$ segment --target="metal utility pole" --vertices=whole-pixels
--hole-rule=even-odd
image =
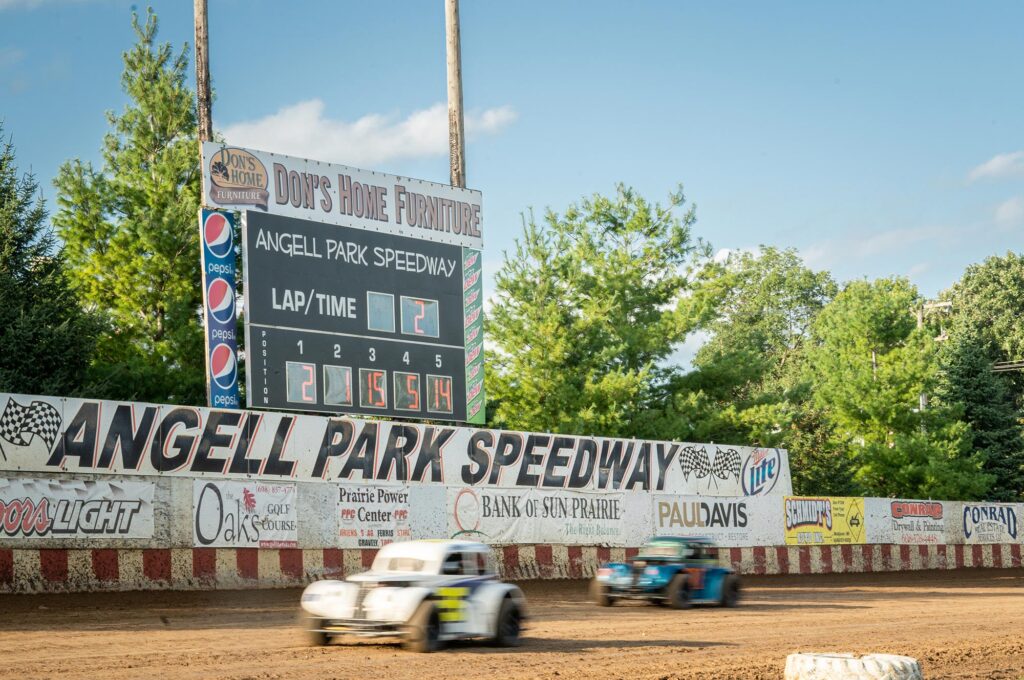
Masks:
[[[921,330],[924,326],[925,318],[930,312],[950,312],[953,304],[949,301],[933,301],[931,302],[924,302],[920,307],[915,309],[917,321],[917,328]],[[922,392],[919,397],[919,407],[922,412],[927,409],[929,403],[927,394]],[[939,336],[934,339],[937,341],[942,341],[946,339],[946,335],[943,330]]]
[[[461,53],[459,19],[459,0],[446,0],[445,8],[446,30],[447,74],[449,125],[450,163],[450,181],[453,186],[466,187],[464,124],[461,68]],[[205,0],[196,0],[197,6],[199,2],[205,2]]]
[[[197,94],[198,132],[200,142],[212,140],[212,106],[209,74],[207,0],[194,0],[196,76]]]

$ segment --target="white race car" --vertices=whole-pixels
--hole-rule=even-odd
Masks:
[[[302,592],[301,605],[311,642],[318,645],[328,644],[334,637],[345,635],[368,637],[399,637],[407,649],[423,652],[435,651],[446,641],[471,638],[486,638],[501,646],[518,646],[525,610],[525,599],[520,588],[497,580],[488,545],[465,541],[411,541],[389,544],[379,551],[369,571],[341,580],[325,580],[312,583]]]

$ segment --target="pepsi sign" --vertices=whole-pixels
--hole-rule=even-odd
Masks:
[[[206,216],[203,220],[203,236],[204,246],[215,258],[224,258],[233,253],[233,226],[228,214],[217,212],[207,212],[203,211]]]
[[[210,354],[210,376],[214,385],[223,390],[237,389],[237,364],[235,350],[226,343],[220,343],[215,346]]]
[[[200,216],[200,229],[202,245],[202,268],[203,274],[208,404],[213,407],[224,408],[240,408],[239,383],[239,370],[237,357],[236,298],[235,273],[236,263],[233,216],[229,213],[202,209]]]
[[[235,320],[235,291],[224,278],[214,278],[207,287],[207,308],[213,319],[222,324],[233,324]]]

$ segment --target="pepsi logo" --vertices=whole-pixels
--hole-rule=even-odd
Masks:
[[[223,279],[216,278],[210,283],[207,290],[207,303],[209,312],[213,319],[219,323],[224,324],[235,322],[234,292],[229,284]]]
[[[237,364],[235,354],[231,347],[224,343],[220,343],[214,347],[210,355],[210,367],[213,381],[217,387],[225,390],[233,388],[237,380]]]
[[[203,230],[204,243],[212,255],[219,258],[225,257],[232,252],[233,244],[232,227],[227,218],[222,213],[212,212],[205,219]]]

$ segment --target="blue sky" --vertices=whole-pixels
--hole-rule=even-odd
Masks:
[[[839,280],[905,274],[932,296],[987,255],[1024,248],[1024,3],[896,3],[500,2],[462,0],[464,85],[468,122],[468,184],[484,193],[488,275],[520,231],[520,213],[528,207],[561,209],[584,194],[611,191],[620,180],[659,200],[679,181],[698,208],[697,233],[718,249],[752,248],[761,243],[798,248],[812,267],[830,269]],[[236,143],[439,181],[447,181],[443,0],[396,2],[209,0],[215,126]],[[34,170],[52,200],[51,180],[62,161],[76,157],[97,160],[107,109],[121,109],[121,53],[131,45],[130,3],[113,0],[0,0],[0,117],[15,141],[21,167]],[[193,41],[190,1],[155,1],[163,39],[178,45]]]

